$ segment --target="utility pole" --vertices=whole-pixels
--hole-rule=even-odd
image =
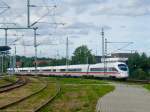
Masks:
[[[104,37],[104,29],[102,27],[102,33],[101,31],[102,39],[102,58],[104,58],[104,51],[105,53],[104,49],[105,51],[104,45],[105,43],[104,40],[105,42]]]
[[[37,29],[39,28],[34,28],[34,42],[35,54],[35,59],[34,57],[35,65],[35,73],[37,70]]]
[[[13,75],[15,73],[16,63],[16,46],[15,44],[15,49],[13,57]]]
[[[105,66],[105,70],[107,73],[107,39],[105,37],[105,64],[104,62]]]
[[[30,28],[30,0],[27,0],[27,27]]]
[[[106,68],[105,65],[106,67],[105,62],[105,40],[104,33],[104,29],[102,27],[102,33],[101,31],[102,39],[102,60],[104,64],[104,74],[105,76],[105,72]]]
[[[68,67],[69,63],[68,62],[69,54],[68,50],[69,52],[69,41],[67,36],[66,41],[66,68],[67,66],[66,72],[68,72]]]
[[[2,74],[4,71],[4,69],[6,62],[5,60],[6,54],[2,54]],[[8,29],[7,28],[3,29],[5,30],[5,46],[7,46],[8,42],[8,36],[7,32],[8,34]]]
[[[1,68],[2,66],[1,71],[3,75],[3,69],[4,71],[3,66],[4,68],[3,61],[3,53],[1,56],[2,63],[0,64],[2,65]]]
[[[88,65],[89,63],[89,57],[87,55],[86,61]]]
[[[7,40],[8,34],[7,36],[8,30],[7,28],[3,29],[5,30],[5,46],[7,46]]]

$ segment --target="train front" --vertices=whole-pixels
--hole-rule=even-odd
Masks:
[[[128,78],[129,74],[129,69],[127,65],[128,64],[126,64],[122,62],[119,62],[115,64],[116,67],[119,73],[116,77],[119,78],[124,78],[124,79]]]

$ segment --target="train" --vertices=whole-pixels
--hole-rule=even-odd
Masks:
[[[14,69],[10,68],[7,69],[8,73],[15,72],[15,74],[33,74],[31,75],[38,74],[48,76],[70,76],[79,77],[84,76],[101,77],[116,78],[120,79],[124,79],[128,78],[129,74],[129,69],[126,63],[120,62],[109,62],[111,63],[107,63],[107,67],[104,66],[104,63],[90,64],[86,64],[70,65],[56,66],[38,67],[35,70],[35,67],[31,67],[15,68]]]

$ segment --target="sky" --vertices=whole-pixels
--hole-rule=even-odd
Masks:
[[[101,29],[104,28],[105,34],[105,38],[107,38],[108,42],[134,42],[128,46],[128,44],[122,43],[118,44],[114,43],[108,43],[108,53],[119,52],[131,52],[136,51],[140,52],[145,52],[150,56],[150,24],[150,0],[87,0],[30,0],[31,2],[30,12],[31,24],[39,22],[32,27],[38,27],[37,33],[38,53],[38,57],[47,57],[56,58],[65,57],[66,47],[66,38],[69,37],[69,55],[72,56],[72,54],[77,47],[83,45],[87,45],[89,49],[91,49],[92,53],[96,55],[101,55]],[[27,27],[27,0],[0,0],[0,27]],[[17,42],[15,42],[17,50],[17,55],[34,56],[33,38],[33,34],[34,34],[32,30],[8,30],[8,37],[9,43],[12,48],[11,52],[14,53],[14,42],[17,38]],[[0,44],[3,45],[4,43],[4,30],[0,30]],[[125,49],[117,50],[121,48]]]

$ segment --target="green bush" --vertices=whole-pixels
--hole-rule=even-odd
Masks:
[[[135,70],[132,75],[131,78],[142,80],[146,80],[148,78],[147,73],[140,68],[136,70]]]
[[[149,73],[150,69],[150,57],[149,57],[144,53],[141,55],[137,53],[132,54],[129,58],[128,63],[128,64],[130,72],[130,78],[135,79],[143,80],[148,79],[150,79],[150,71]]]

